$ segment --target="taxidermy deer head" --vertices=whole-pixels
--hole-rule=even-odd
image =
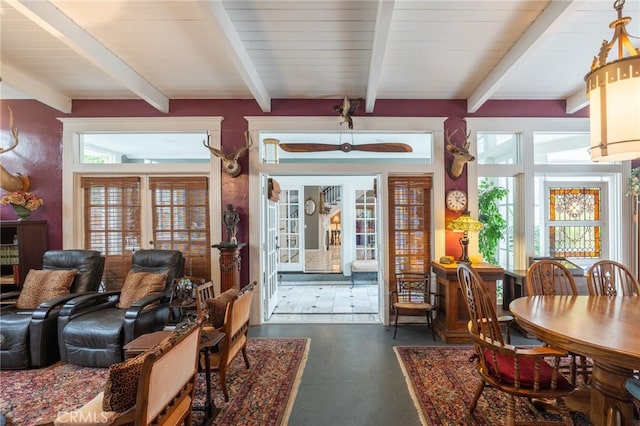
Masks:
[[[247,145],[239,148],[232,153],[226,154],[221,150],[211,146],[210,141],[210,136],[209,132],[207,141],[203,141],[203,145],[209,149],[214,155],[222,160],[223,169],[230,177],[235,178],[241,173],[241,167],[238,162],[239,158],[251,147],[252,143],[249,139],[247,131],[245,134],[245,138],[247,142]]]
[[[0,164],[0,188],[10,192],[19,191],[23,191],[28,192],[30,187],[29,177],[21,175],[18,173],[12,174],[8,171]],[[19,142],[18,135],[18,130],[14,125],[13,113],[10,107],[8,107],[10,116],[9,123],[11,135],[14,143],[9,147],[7,149],[0,147],[0,154],[8,152],[16,148]]]
[[[447,150],[452,153],[454,157],[449,169],[447,170],[451,178],[458,179],[462,174],[464,166],[467,162],[474,161],[476,158],[469,153],[470,141],[469,142],[470,132],[465,136],[465,140],[462,148],[459,148],[452,143],[451,139],[459,129],[454,130],[451,134],[447,128],[446,136],[447,146]]]

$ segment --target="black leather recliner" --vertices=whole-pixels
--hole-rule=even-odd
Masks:
[[[90,367],[106,367],[124,360],[123,346],[140,335],[163,329],[168,320],[169,312],[169,302],[174,279],[184,275],[184,257],[180,251],[172,250],[140,250],[133,253],[131,272],[167,273],[165,294],[148,296],[136,301],[128,308],[120,308],[116,306],[120,296],[120,291],[112,291],[96,294],[92,294],[70,300],[62,309],[58,323],[58,335],[61,360],[74,364]]]
[[[0,366],[4,369],[15,369],[46,366],[59,360],[57,325],[60,310],[64,303],[75,297],[90,292],[96,292],[99,288],[104,266],[104,259],[98,251],[90,250],[77,250],[51,250],[46,252],[43,257],[43,270],[68,270],[75,269],[79,270],[70,288],[70,294],[53,298],[41,304],[34,310],[17,310],[15,305],[4,307],[0,314],[0,332],[3,336],[0,348]],[[18,298],[20,291],[2,294],[3,302]]]

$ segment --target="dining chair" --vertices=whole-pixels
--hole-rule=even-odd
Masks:
[[[623,296],[640,295],[640,284],[631,271],[624,265],[615,261],[609,260],[602,260],[593,264],[587,271],[587,282],[588,290],[590,295]]]
[[[526,283],[528,295],[577,295],[578,293],[575,281],[570,271],[558,261],[549,259],[543,259],[535,262],[527,268]]]
[[[563,265],[559,262],[551,259],[543,259],[535,262],[529,266],[526,276],[526,285],[529,296],[542,295],[548,296],[551,295],[578,295],[576,284],[570,271]],[[587,362],[586,357],[574,354],[570,354],[569,372],[570,372],[571,383],[575,386],[578,373],[582,378],[585,384],[588,383],[591,374],[592,366]]]
[[[392,306],[394,313],[394,331],[393,338],[396,338],[398,323],[398,319],[400,315],[415,316],[422,316],[426,317],[426,321],[429,328],[431,328],[433,340],[436,341],[435,332],[433,325],[433,313],[435,309],[435,296],[430,289],[430,282],[428,274],[420,273],[411,273],[403,272],[395,274],[396,289],[391,292]],[[422,322],[404,323],[405,324],[423,324]]]
[[[462,263],[457,266],[457,275],[460,288],[469,316],[468,330],[474,343],[476,367],[481,379],[476,387],[473,398],[468,407],[472,415],[485,387],[489,386],[508,395],[505,425],[516,425],[516,396],[530,399],[553,400],[562,418],[557,424],[572,425],[571,416],[563,398],[574,392],[575,388],[559,371],[561,358],[567,355],[565,351],[545,346],[519,348],[506,342],[496,314],[495,303],[480,275],[469,265]],[[550,424],[548,420],[543,424]]]

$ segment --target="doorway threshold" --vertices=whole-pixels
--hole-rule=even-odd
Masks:
[[[325,324],[329,323],[334,324],[378,324],[382,322],[379,314],[274,314],[264,323],[271,324],[289,324],[293,323],[306,324]]]

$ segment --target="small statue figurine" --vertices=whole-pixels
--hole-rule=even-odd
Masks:
[[[226,229],[226,243],[231,244],[237,244],[237,240],[236,236],[238,228],[237,225],[239,221],[239,213],[234,211],[232,204],[227,204],[227,210],[223,214],[223,222]]]

